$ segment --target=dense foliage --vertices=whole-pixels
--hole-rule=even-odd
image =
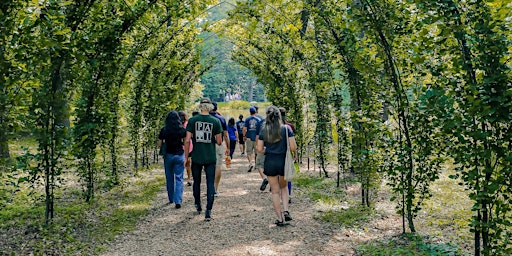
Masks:
[[[201,1],[111,1],[90,0],[86,1],[4,1],[1,5],[1,69],[2,111],[0,119],[1,133],[0,149],[3,183],[7,186],[30,178],[34,188],[43,183],[46,208],[46,221],[50,222],[55,212],[55,197],[60,185],[67,181],[61,179],[62,171],[75,167],[78,171],[86,201],[92,200],[99,181],[115,184],[119,182],[119,153],[125,133],[118,128],[122,125],[130,130],[135,169],[140,158],[144,166],[149,165],[149,155],[156,150],[154,143],[163,116],[171,108],[183,108],[190,92],[206,69],[200,63],[197,20],[202,17],[209,2]],[[32,129],[33,133],[15,133],[33,135],[38,143],[37,151],[28,151],[12,162],[7,142],[18,126],[25,131]],[[2,193],[3,203],[7,194]]]
[[[314,127],[299,130],[299,136],[315,144],[315,154],[323,170],[331,148],[330,137],[332,132],[337,140],[339,170],[345,172],[349,169],[357,175],[361,184],[362,204],[371,206],[372,194],[377,188],[383,173],[396,196],[398,212],[404,216],[404,230],[416,231],[414,219],[424,200],[431,196],[430,185],[437,179],[446,159],[453,159],[457,167],[456,179],[469,191],[470,198],[474,201],[472,229],[475,235],[475,255],[508,255],[512,249],[510,242],[512,214],[510,207],[511,114],[510,41],[511,5],[505,1],[335,1],[324,0],[272,1],[254,0],[239,4],[230,13],[230,19],[220,25],[218,31],[236,45],[234,57],[240,63],[251,70],[265,86],[270,101],[291,108],[291,117],[300,117],[295,111],[306,113],[314,111]],[[300,110],[293,105],[302,101],[314,104],[305,104]],[[300,118],[295,120],[308,126],[310,120]],[[337,128],[331,130],[330,120],[335,120]]]
[[[371,207],[384,177],[394,194],[393,198],[403,219],[403,231],[417,232],[414,221],[425,200],[432,196],[431,185],[438,178],[446,160],[454,161],[456,171],[452,178],[457,179],[473,201],[471,227],[474,237],[475,255],[510,255],[512,231],[512,88],[510,66],[512,31],[512,4],[504,0],[472,1],[465,0],[411,1],[257,0],[241,1],[107,0],[1,1],[0,13],[0,207],[5,204],[20,182],[30,180],[35,192],[43,183],[47,223],[53,218],[56,191],[63,182],[62,172],[77,169],[87,202],[92,200],[99,181],[109,187],[119,183],[122,143],[131,145],[127,153],[136,172],[156,159],[155,141],[162,118],[170,108],[185,109],[199,86],[213,100],[222,101],[226,94],[241,93],[244,100],[268,100],[287,109],[287,120],[295,125],[300,152],[312,150],[323,176],[328,177],[327,165],[335,161],[340,172],[354,174],[361,185],[361,207]],[[14,137],[28,134],[36,139],[37,148],[12,155],[7,142]]]

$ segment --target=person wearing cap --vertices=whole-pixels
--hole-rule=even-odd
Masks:
[[[246,118],[243,130],[243,137],[246,144],[246,153],[249,163],[249,167],[248,172],[251,172],[254,166],[253,164],[253,160],[256,161],[255,156],[252,155],[256,153],[255,147],[256,137],[259,131],[260,119],[256,117],[256,110],[253,106],[249,109],[251,116]]]
[[[252,106],[254,107],[256,111],[256,115],[255,115],[259,120],[260,118],[260,122],[264,120],[265,118],[259,114],[259,107],[256,105]]]
[[[218,189],[221,177],[223,166],[223,161],[225,157],[229,155],[229,147],[230,149],[229,142],[228,129],[226,120],[218,111],[217,102],[212,102],[214,108],[210,111],[210,115],[216,118],[220,121],[223,132],[222,137],[221,135],[222,141],[226,144],[216,145],[216,152],[217,158],[215,172],[215,196],[219,196]]]
[[[203,167],[206,175],[207,198],[207,202],[205,214],[205,220],[209,221],[212,217],[211,213],[214,201],[214,197],[215,189],[214,185],[215,177],[215,167],[217,160],[216,150],[215,145],[222,145],[222,127],[219,120],[208,113],[213,109],[213,105],[209,98],[202,98],[199,105],[200,114],[194,116],[189,119],[186,129],[185,146],[185,160],[189,161],[189,153],[192,161],[191,165],[193,180],[193,193],[196,209],[199,214],[202,210],[200,193],[201,181],[201,174]],[[191,139],[194,146],[193,152],[189,152]]]
[[[260,154],[256,149],[255,154],[256,154],[255,159],[255,167],[258,171],[262,180],[261,186],[260,187],[260,191],[265,191],[266,188],[268,184],[268,180],[266,175],[264,174],[264,170],[265,154]],[[262,116],[258,115],[258,108],[259,107],[255,106],[254,107],[256,110],[256,117],[260,119],[258,124],[259,128],[263,127],[265,120]],[[256,141],[255,145],[259,144],[258,143],[259,137],[259,129],[256,137]]]
[[[245,123],[243,119],[244,117],[241,113],[239,116],[239,121],[236,122],[236,126],[238,131],[238,141],[240,146],[241,156],[244,156],[245,152],[245,142],[243,138],[243,129],[245,125]]]

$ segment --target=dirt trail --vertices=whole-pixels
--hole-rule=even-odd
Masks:
[[[185,186],[182,208],[177,210],[173,205],[167,205],[165,187],[160,191],[150,212],[138,225],[135,231],[119,236],[104,255],[354,255],[353,247],[358,243],[369,238],[387,233],[376,229],[376,235],[368,234],[371,230],[365,232],[336,228],[313,219],[313,214],[319,210],[309,199],[300,196],[300,191],[294,187],[290,211],[294,219],[291,224],[284,227],[277,227],[273,224],[275,219],[268,186],[266,192],[260,192],[261,179],[256,171],[247,173],[247,159],[237,154],[229,169],[224,171],[219,190],[220,196],[215,198],[212,214],[213,220],[209,222],[204,222],[204,214],[196,215],[191,187]],[[201,192],[203,196],[202,203],[206,206],[205,179],[203,175]]]

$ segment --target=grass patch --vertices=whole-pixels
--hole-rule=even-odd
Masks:
[[[77,193],[68,188],[61,198],[56,201],[55,207],[55,217],[52,223],[44,226],[44,215],[45,209],[43,202],[31,203],[16,201],[6,206],[0,213],[0,236],[4,239],[0,239],[0,255],[95,255],[105,250],[105,244],[122,232],[134,230],[139,219],[147,213],[156,195],[165,184],[165,179],[162,172],[156,171],[146,175],[140,175],[107,192],[101,194],[97,191],[96,197],[92,202],[86,203],[83,198],[76,197]]]
[[[336,187],[336,183],[335,179],[329,178],[313,177],[305,175],[299,175],[293,182],[300,189],[305,192],[306,196],[316,203],[320,209],[315,218],[325,222],[346,226],[357,226],[364,222],[368,221],[374,214],[374,209],[357,205],[355,206],[349,207],[347,202],[348,199],[344,190]]]
[[[316,218],[322,221],[334,224],[338,224],[346,227],[359,226],[363,223],[365,223],[371,219],[374,215],[374,210],[371,208],[360,206],[356,206],[346,209],[342,209],[344,208],[333,210],[329,210],[325,212],[321,212]]]
[[[453,256],[464,255],[457,247],[451,244],[430,244],[424,241],[420,236],[412,234],[405,234],[397,236],[387,240],[373,241],[358,247],[356,255],[373,256],[403,255],[420,256]]]
[[[306,193],[306,196],[310,198],[313,201],[323,204],[334,205],[338,203],[345,198],[345,193],[341,188],[336,188],[336,184],[334,180],[329,178],[315,177],[308,176],[303,174],[299,174],[293,181],[294,185],[301,189],[302,193]]]

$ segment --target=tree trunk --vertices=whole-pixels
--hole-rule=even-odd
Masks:
[[[10,153],[8,145],[8,132],[5,124],[4,123],[6,118],[4,116],[5,112],[2,110],[0,110],[0,165],[2,165],[9,161],[10,157]],[[0,108],[4,108],[5,107],[0,107]]]
[[[481,245],[480,242],[480,236],[481,234],[479,229],[477,228],[475,228],[474,241],[475,246],[475,250],[474,255],[476,256],[480,256]],[[479,209],[477,212],[477,222],[481,223],[481,212]]]

